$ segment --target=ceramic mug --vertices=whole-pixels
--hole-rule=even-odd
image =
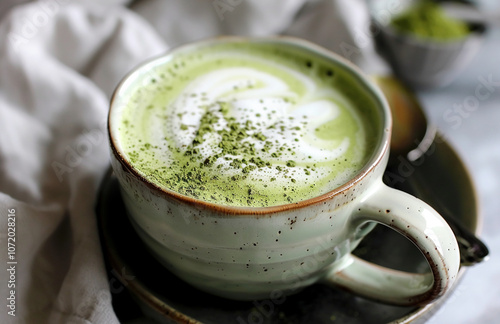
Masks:
[[[152,60],[136,68],[119,85],[112,98],[109,116],[109,132],[112,167],[119,181],[122,195],[131,221],[140,237],[156,258],[168,269],[183,280],[204,291],[227,298],[241,300],[272,299],[294,293],[311,284],[323,283],[345,288],[356,294],[386,303],[401,305],[413,305],[431,302],[449,290],[456,278],[459,268],[459,253],[455,236],[447,224],[435,210],[420,200],[403,192],[387,187],[381,180],[388,161],[391,129],[391,113],[383,95],[376,86],[351,63],[332,53],[308,42],[291,38],[280,37],[263,39],[244,39],[249,42],[256,41],[272,42],[278,46],[292,46],[326,57],[357,80],[377,103],[380,129],[375,153],[362,169],[346,183],[323,195],[295,203],[269,207],[240,207],[220,205],[199,200],[159,187],[139,174],[126,159],[121,147],[116,124],[120,111],[116,108],[128,93],[141,86],[148,69],[162,62],[161,58]],[[409,273],[383,267],[363,260],[350,253],[377,223],[390,227],[414,243],[430,264],[430,272],[422,274]],[[230,38],[212,40],[183,46],[194,51],[202,44],[235,40]]]

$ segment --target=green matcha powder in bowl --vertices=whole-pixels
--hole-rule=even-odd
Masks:
[[[408,0],[399,2],[397,6],[391,5],[391,0],[375,0],[370,3],[370,8],[374,34],[378,51],[388,62],[397,76],[414,88],[428,88],[445,86],[455,80],[475,55],[479,49],[486,28],[484,24],[468,23],[447,16],[438,3],[433,1],[412,1]]]
[[[466,37],[470,32],[468,25],[464,22],[447,16],[443,9],[436,3],[431,1],[423,1],[418,3],[401,14],[395,17],[391,21],[391,26],[399,32],[416,37],[433,41],[455,41]]]

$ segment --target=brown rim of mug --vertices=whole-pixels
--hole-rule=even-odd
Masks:
[[[156,193],[179,201],[188,204],[234,216],[243,215],[267,216],[276,213],[305,207],[311,205],[322,203],[344,193],[359,182],[372,171],[383,159],[384,155],[388,153],[392,124],[391,113],[385,98],[381,91],[368,81],[368,77],[356,66],[339,55],[308,41],[293,37],[285,36],[261,37],[220,36],[216,38],[212,38],[183,45],[172,49],[165,53],[145,61],[134,68],[120,81],[112,95],[108,115],[108,134],[112,153],[119,162],[124,170],[140,180]],[[335,60],[343,68],[351,73],[361,85],[373,93],[382,113],[381,138],[371,158],[365,165],[352,179],[340,186],[324,194],[311,198],[293,203],[264,207],[250,207],[230,206],[213,203],[187,196],[159,186],[147,179],[137,171],[117,148],[116,142],[111,130],[111,114],[118,92],[127,80],[145,66],[163,57],[171,55],[177,50],[201,46],[207,44],[227,41],[238,42],[274,42],[304,49],[326,58]]]

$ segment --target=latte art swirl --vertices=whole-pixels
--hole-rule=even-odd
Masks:
[[[191,197],[220,204],[242,206],[269,206],[295,202],[323,194],[348,181],[365,163],[372,150],[369,130],[366,119],[356,108],[357,100],[366,104],[366,98],[351,98],[344,93],[357,89],[349,89],[349,81],[333,66],[329,66],[319,60],[300,60],[300,56],[287,57],[265,46],[261,48],[254,44],[251,49],[242,44],[232,47],[209,48],[201,51],[202,55],[178,54],[156,70],[147,87],[136,91],[123,109],[120,130],[121,144],[134,168],[157,185]]]

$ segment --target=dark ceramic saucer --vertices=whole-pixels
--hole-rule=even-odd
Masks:
[[[98,198],[97,213],[103,250],[107,265],[114,309],[122,322],[142,323],[145,315],[164,323],[212,323],[216,324],[243,323],[378,323],[423,323],[433,315],[449,294],[432,304],[422,307],[400,307],[384,305],[355,296],[347,292],[320,285],[314,285],[293,296],[288,297],[280,303],[265,302],[237,302],[220,298],[201,292],[179,280],[162,267],[148,252],[132,228],[126,215],[116,179],[110,172],[103,181]],[[474,232],[478,226],[477,200],[469,174],[458,156],[445,140],[437,142],[434,152],[427,156],[423,164],[416,167],[434,189],[432,194]],[[428,266],[421,254],[409,241],[386,227],[378,226],[363,241],[355,251],[357,255],[379,264],[406,271],[425,272]],[[383,253],[391,248],[392,254]]]

